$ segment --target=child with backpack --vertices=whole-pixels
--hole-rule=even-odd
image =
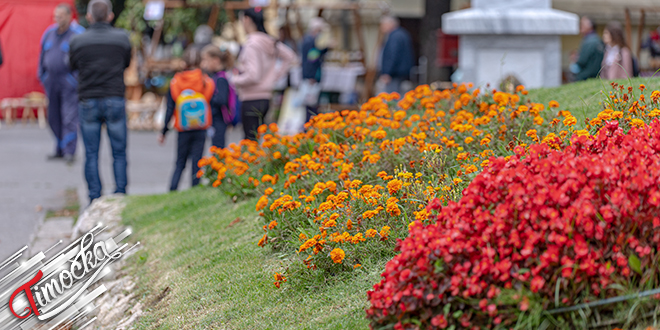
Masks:
[[[225,136],[226,130],[229,125],[235,125],[237,118],[238,99],[234,88],[229,83],[227,79],[227,70],[233,66],[233,61],[232,56],[228,51],[224,51],[214,45],[208,45],[202,49],[201,58],[201,67],[205,72],[209,72],[213,78],[215,83],[216,89],[210,103],[212,111],[213,125],[214,133],[212,139],[212,145],[218,148],[225,148]]]
[[[170,83],[170,87],[166,96],[167,110],[165,120],[165,125],[159,138],[160,145],[164,143],[166,134],[168,130],[168,124],[173,116],[175,117],[174,126],[178,130],[177,155],[174,172],[171,180],[170,191],[177,190],[181,175],[189,158],[192,162],[192,186],[196,186],[201,181],[197,178],[198,162],[203,156],[207,128],[211,126],[212,122],[211,108],[209,104],[215,90],[215,82],[203,73],[199,67],[201,60],[200,50],[189,46],[184,53],[183,58],[187,69],[176,74]]]

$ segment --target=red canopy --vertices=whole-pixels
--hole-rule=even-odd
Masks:
[[[28,93],[35,91],[44,91],[37,77],[37,70],[39,58],[41,37],[46,28],[53,23],[53,10],[59,3],[68,3],[73,6],[73,0],[0,0],[0,41],[3,58],[3,63],[0,69],[0,99],[11,97],[21,97]],[[74,8],[74,18],[76,16]]]

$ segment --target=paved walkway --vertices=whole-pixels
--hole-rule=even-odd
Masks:
[[[22,125],[8,126],[3,124],[0,130],[0,262],[30,242],[46,210],[58,210],[65,206],[65,191],[72,188],[77,190],[79,198],[83,207],[89,203],[86,186],[83,174],[84,150],[80,139],[75,164],[69,166],[63,162],[47,161],[45,156],[53,151],[53,140],[50,130],[37,128],[36,125]],[[176,133],[170,133],[164,146],[157,145],[157,132],[129,132],[128,143],[128,194],[154,194],[167,192],[174,164],[176,144]],[[101,144],[100,171],[105,194],[112,194],[114,187],[111,151],[107,136],[104,130]],[[184,189],[190,186],[190,166],[186,167],[179,189]],[[243,136],[240,128],[228,132],[228,143],[236,142]]]

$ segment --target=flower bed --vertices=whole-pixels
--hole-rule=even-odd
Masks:
[[[435,220],[430,226],[418,221],[410,226],[410,236],[398,244],[399,254],[387,264],[382,281],[368,293],[372,305],[366,312],[373,328],[392,325],[396,329],[432,329],[482,327],[511,328],[537,328],[549,317],[544,310],[620,295],[622,289],[656,288],[660,283],[660,275],[657,271],[657,246],[660,241],[660,122],[655,120],[660,92],[653,92],[648,100],[643,96],[634,100],[632,90],[615,85],[604,110],[588,123],[588,128],[598,133],[592,136],[588,130],[575,131],[569,143],[556,136],[543,138],[543,143],[516,147],[514,156],[491,158],[488,166],[469,184],[459,202],[434,200],[426,209]],[[552,320],[569,328],[562,318]]]
[[[360,266],[369,255],[378,254],[392,257],[395,240],[408,236],[408,226],[415,220],[429,223],[425,205],[436,197],[443,203],[460,198],[462,190],[485,165],[492,155],[512,155],[514,146],[529,144],[544,138],[554,141],[553,136],[565,137],[576,122],[569,112],[561,111],[558,117],[544,105],[525,100],[526,91],[521,87],[514,93],[468,91],[468,86],[461,85],[449,90],[435,91],[423,85],[401,97],[397,94],[383,94],[371,99],[357,111],[344,111],[318,115],[308,126],[307,132],[291,136],[280,136],[275,124],[258,128],[263,143],[245,141],[222,150],[212,149],[213,155],[200,161],[200,175],[208,178],[213,185],[236,197],[260,194],[256,209],[264,220],[263,235],[257,244],[261,246],[271,246],[303,262],[309,269],[350,270]],[[275,284],[280,285],[284,275],[278,273]],[[558,108],[557,102],[550,102],[549,108]]]

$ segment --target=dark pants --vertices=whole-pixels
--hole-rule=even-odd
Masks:
[[[214,134],[212,138],[212,145],[218,148],[225,148],[225,138],[227,126],[228,126],[224,121],[220,115],[213,117],[213,123],[212,125],[214,129]]]
[[[269,109],[270,101],[268,100],[250,100],[248,101],[242,101],[241,106],[241,120],[242,120],[245,137],[247,139],[255,141],[257,140],[257,128],[264,123],[264,117]]]
[[[309,122],[311,118],[317,115],[318,113],[318,106],[313,106],[315,107],[310,106],[306,106],[306,116],[305,123]]]
[[[90,201],[101,197],[102,187],[98,167],[98,157],[102,126],[105,123],[112,150],[114,175],[116,187],[115,193],[126,193],[127,179],[127,161],[126,157],[127,135],[125,101],[123,97],[105,97],[107,98],[86,99],[80,101],[81,132],[85,148],[85,163],[84,172],[88,186]]]
[[[404,80],[403,78],[393,77],[392,77],[390,81],[386,84],[385,88],[385,92],[387,93],[391,93],[396,92],[401,93],[401,85]]]
[[[56,143],[55,154],[59,156],[64,155],[74,155],[76,150],[78,126],[79,124],[77,86],[74,78],[70,74],[60,77],[52,77],[45,83],[47,96],[49,101],[48,110],[48,119],[49,125],[56,139]]]
[[[177,155],[174,172],[171,180],[170,191],[175,191],[177,190],[181,175],[189,158],[192,160],[192,186],[198,185],[200,180],[196,175],[199,170],[198,161],[202,158],[204,150],[204,146],[206,138],[206,130],[196,130],[194,131],[178,132],[177,149]]]

